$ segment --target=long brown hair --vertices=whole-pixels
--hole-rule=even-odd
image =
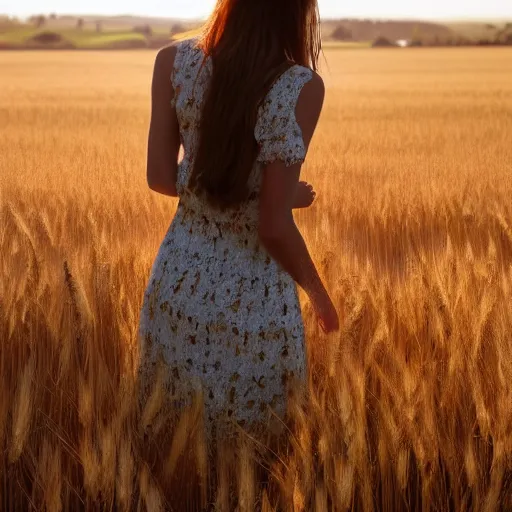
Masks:
[[[297,64],[317,69],[321,46],[320,27],[317,0],[218,0],[217,6],[207,25],[200,42],[205,54],[212,59],[213,73],[202,111],[199,145],[190,182],[190,188],[199,194],[203,194],[212,205],[224,209],[237,206],[247,199],[249,175],[259,152],[254,133],[258,108],[275,79],[289,66]]]

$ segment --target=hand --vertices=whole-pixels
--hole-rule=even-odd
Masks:
[[[317,315],[320,326],[325,333],[328,334],[339,331],[340,326],[339,317],[335,307],[327,292],[326,292],[321,294],[317,299],[313,299],[313,307]]]
[[[311,206],[316,198],[316,193],[312,185],[304,181],[300,181],[297,185],[295,199],[294,204],[294,208],[307,208]]]

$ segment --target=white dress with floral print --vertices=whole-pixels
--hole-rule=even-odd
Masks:
[[[180,198],[176,214],[160,247],[145,294],[140,321],[141,362],[140,373],[142,381],[153,377],[158,358],[163,358],[169,371],[169,389],[178,404],[186,403],[195,391],[202,390],[207,423],[224,419],[248,426],[266,421],[270,409],[280,417],[286,410],[287,388],[291,380],[306,381],[305,335],[296,286],[292,278],[268,254],[258,239],[258,201],[260,184],[264,165],[279,159],[289,165],[305,160],[305,149],[300,128],[295,118],[295,109],[301,89],[313,76],[310,69],[296,65],[284,72],[275,82],[259,109],[255,135],[260,151],[249,180],[251,194],[249,200],[235,211],[222,212],[212,208],[187,188],[199,137],[198,128],[203,100],[211,74],[211,62],[192,39],[179,44],[171,79],[175,94],[173,105],[176,109],[185,156],[178,168],[177,187]]]

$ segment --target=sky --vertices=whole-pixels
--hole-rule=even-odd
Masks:
[[[319,0],[321,15],[325,18],[342,17],[365,18],[454,19],[458,20],[471,19],[512,19],[512,0],[384,0]],[[0,0],[0,14],[5,14],[23,17],[36,13],[79,14],[96,14],[105,15],[128,14],[178,18],[195,18],[206,17],[211,11],[216,0],[91,0],[84,2],[73,0]]]

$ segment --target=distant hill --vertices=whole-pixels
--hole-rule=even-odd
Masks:
[[[416,31],[429,36],[446,36],[454,33],[451,29],[441,24],[418,21],[409,21],[343,19],[339,20],[327,20],[322,23],[323,36],[329,41],[333,33],[340,25],[351,31],[353,39],[357,41],[369,41],[381,36],[392,39],[406,39],[412,37]],[[55,17],[46,17],[44,26],[48,29],[68,29],[75,28],[79,19],[83,20],[83,28],[95,28],[96,24],[100,23],[104,30],[114,30],[119,31],[128,30],[134,26],[149,25],[154,30],[160,32],[165,31],[170,32],[173,27],[182,26],[186,32],[200,26],[202,21],[193,21],[176,18],[162,18],[125,15],[113,16],[86,15],[82,16],[72,15],[60,15]]]
[[[173,38],[189,34],[201,27],[202,21],[182,20],[178,18],[163,18],[122,15],[117,16],[69,15],[32,16],[26,23],[0,15],[0,49],[36,47],[49,47],[39,39],[40,32],[54,32],[53,36],[45,34],[43,40],[56,40],[60,37],[61,42],[56,45],[72,48],[157,48],[165,45]],[[486,44],[491,41],[512,41],[512,24],[505,21],[499,22],[482,22],[438,23],[425,21],[354,19],[342,19],[338,20],[323,20],[322,25],[323,38],[326,43],[352,45],[364,44],[368,46],[376,40],[386,40],[392,43],[399,40],[417,41],[423,44],[466,44],[476,42]]]
[[[179,25],[189,30],[200,25],[198,21],[184,21],[179,19],[146,17],[125,15],[120,16],[72,15],[61,15],[54,17],[45,16],[44,28],[48,30],[67,30],[76,28],[80,19],[83,22],[82,29],[86,30],[90,29],[94,31],[99,23],[104,31],[115,31],[117,32],[130,30],[134,27],[149,25],[154,31],[162,33],[170,33],[172,28]],[[4,29],[12,27],[15,23],[5,16],[0,16],[0,32]],[[18,26],[23,26],[25,29],[36,25],[36,16],[34,16],[25,23],[17,22]]]
[[[339,34],[345,35],[341,39],[355,42],[362,41],[366,42],[375,40],[380,37],[394,41],[402,39],[409,40],[418,39],[426,42],[441,41],[454,41],[461,39],[475,41],[483,38],[494,39],[512,24],[504,20],[493,23],[485,22],[446,23],[412,20],[382,20],[360,19],[340,19],[338,20],[323,20],[322,25],[322,35],[325,42],[340,40]],[[175,25],[182,24],[186,32],[198,28],[202,22],[171,20],[166,20],[167,24]]]
[[[425,39],[446,39],[456,35],[452,29],[442,24],[422,21],[380,20],[341,19],[325,21],[322,25],[323,38],[328,41],[336,38],[336,31],[341,32],[340,27],[345,31],[351,35],[351,39],[355,41],[372,41],[380,37],[392,40],[408,39],[407,40],[418,38]]]
[[[200,25],[200,22],[196,21],[186,21],[174,18],[143,17],[126,15],[118,16],[111,16],[105,17],[88,15],[90,16],[81,16],[87,22],[93,23],[99,20],[104,22],[106,26],[109,26],[115,28],[124,28],[130,26],[147,24],[154,28],[171,28],[173,25],[180,24],[190,27],[194,27]],[[78,17],[74,17],[75,20]]]
[[[452,31],[462,36],[472,40],[493,39],[508,34],[512,34],[512,22],[504,20],[490,20],[483,22],[469,22],[465,21],[457,22],[448,22],[447,25]]]

